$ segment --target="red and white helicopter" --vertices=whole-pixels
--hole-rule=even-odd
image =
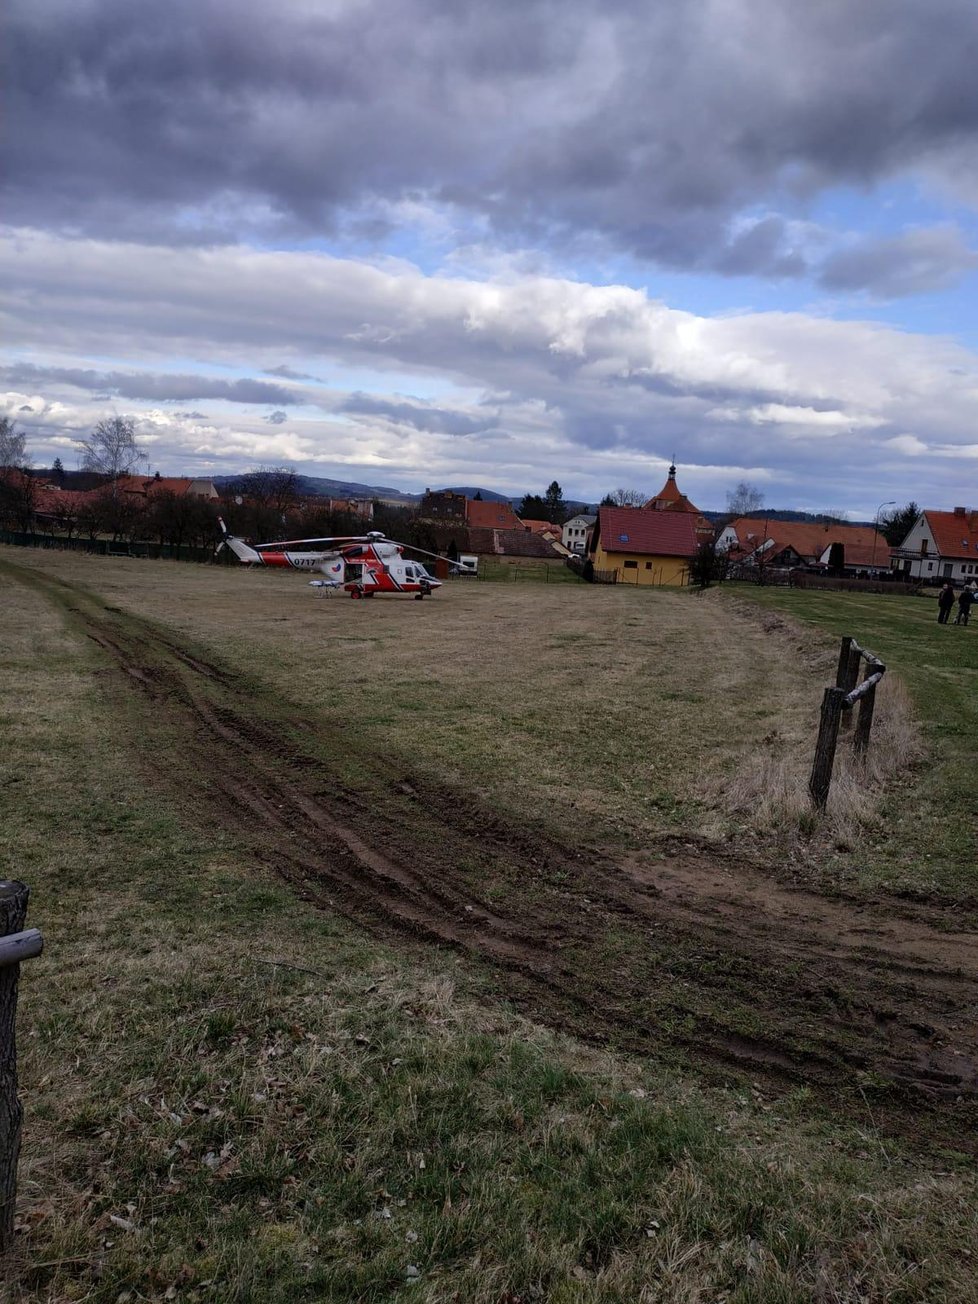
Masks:
[[[229,533],[223,520],[218,517],[223,536],[216,552],[226,545],[245,564],[321,572],[324,578],[311,580],[310,584],[322,592],[343,588],[355,599],[371,597],[376,593],[411,593],[419,601],[442,585],[442,581],[429,573],[421,562],[403,558],[404,549],[447,562],[458,569],[471,569],[438,554],[387,539],[381,531],[372,531],[360,536],[336,536],[285,541],[251,545]]]

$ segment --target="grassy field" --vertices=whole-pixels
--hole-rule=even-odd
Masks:
[[[898,597],[878,594],[796,590],[743,585],[733,590],[738,597],[838,638],[849,633],[883,659],[890,671],[904,682],[913,697],[926,751],[923,763],[913,764],[881,802],[882,829],[861,849],[864,862],[863,881],[869,884],[894,884],[906,889],[972,898],[978,895],[978,809],[974,762],[978,732],[978,626],[937,625],[936,590],[921,597]]]
[[[27,1103],[17,1252],[8,1270],[11,1298],[42,1300],[249,1300],[604,1301],[956,1301],[978,1292],[971,1168],[880,1134],[872,1098],[846,1118],[822,1106],[804,1087],[775,1093],[735,1073],[706,1085],[693,1070],[595,1049],[532,1023],[489,994],[485,972],[446,949],[384,943],[297,896],[228,825],[207,821],[184,786],[147,781],[148,710],[103,654],[56,606],[10,571],[2,572],[3,754],[0,824],[4,873],[32,883],[31,922],[45,929],[46,953],[24,969],[21,1014],[22,1091]],[[807,730],[832,658],[830,643],[764,624],[712,597],[531,585],[455,585],[429,603],[323,601],[275,577],[154,563],[2,555],[72,579],[219,654],[240,673],[241,693],[267,691],[295,707],[311,731],[347,728],[351,755],[416,753],[423,767],[517,816],[627,848],[682,831],[723,837],[745,819],[722,806],[723,783],[773,731]]]
[[[605,838],[642,844],[650,834],[670,829],[726,837],[746,821],[723,804],[724,780],[762,753],[792,754],[811,745],[823,684],[835,665],[831,644],[786,628],[765,630],[752,613],[718,612],[712,600],[662,590],[651,596],[633,588],[509,582],[503,596],[498,585],[458,580],[426,603],[386,599],[356,605],[339,596],[318,598],[294,575],[20,551],[16,561],[96,587],[112,602],[190,635],[204,647],[246,669],[304,710],[328,720],[353,721],[359,737],[375,750],[407,755],[442,778],[455,778],[525,819],[555,822],[571,836],[587,836],[598,826]],[[804,792],[804,763],[796,787]]]

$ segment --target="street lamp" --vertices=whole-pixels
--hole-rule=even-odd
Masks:
[[[871,573],[875,568],[875,556],[879,525],[880,514],[884,506],[896,505],[896,500],[890,500],[880,504],[877,509],[875,516],[874,533],[871,564]]]

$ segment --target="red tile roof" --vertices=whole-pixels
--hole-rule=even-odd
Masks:
[[[551,533],[558,537],[561,535],[561,527],[548,521],[536,520],[521,518],[521,522],[524,527],[537,534]]]
[[[676,467],[672,464],[665,484],[659,493],[642,505],[644,510],[664,510],[685,512],[700,515],[699,509],[679,490],[676,478]]]
[[[147,495],[152,493],[169,492],[179,495],[187,493],[190,486],[193,482],[192,478],[182,477],[148,477],[128,475],[119,477],[114,484],[124,492]]]
[[[765,554],[775,556],[789,546],[801,557],[811,561],[817,560],[832,543],[839,542],[844,545],[846,561],[848,565],[869,565],[872,558],[874,534],[876,538],[876,560],[881,563],[888,554],[888,546],[882,534],[877,535],[873,527],[811,522],[789,522],[763,518],[742,518],[731,521],[730,526],[736,533],[740,548],[730,555],[750,556],[766,539],[774,540],[773,545],[765,549]]]
[[[944,557],[965,558],[978,561],[978,512],[965,512],[962,516],[953,512],[928,510],[924,513],[933,537],[935,552]]]
[[[467,529],[467,548],[463,549],[480,555],[501,555],[519,557],[535,557],[551,559],[566,555],[563,551],[559,552],[545,536],[523,529],[509,530],[478,527]]]
[[[505,502],[496,502],[468,499],[466,503],[466,525],[476,528],[521,529],[521,523],[511,505]]]
[[[691,557],[697,552],[698,542],[694,518],[690,513],[629,508],[601,507],[599,511],[597,543],[608,553]]]

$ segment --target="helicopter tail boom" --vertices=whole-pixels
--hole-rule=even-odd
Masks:
[[[224,537],[218,547],[217,552],[224,546],[228,546],[240,561],[248,563],[262,563],[264,559],[258,551],[229,533],[223,520],[220,516],[218,520]]]

